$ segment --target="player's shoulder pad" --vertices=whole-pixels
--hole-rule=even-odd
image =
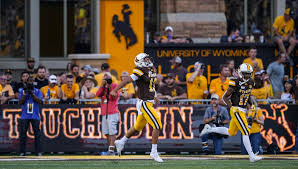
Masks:
[[[142,68],[140,67],[136,67],[133,69],[133,73],[138,75],[141,76],[145,73],[144,72]]]

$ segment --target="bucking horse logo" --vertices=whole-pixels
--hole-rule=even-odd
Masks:
[[[122,11],[124,21],[120,21],[118,15],[114,15],[112,20],[112,24],[114,28],[113,33],[117,38],[120,43],[121,41],[120,35],[122,35],[125,37],[126,47],[127,49],[131,46],[137,43],[137,39],[136,35],[131,27],[129,18],[132,13],[132,11],[128,8],[130,8],[128,4],[124,4],[121,13]]]

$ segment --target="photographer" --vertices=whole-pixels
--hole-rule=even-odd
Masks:
[[[42,99],[43,99],[41,91],[33,86],[33,84],[34,80],[32,74],[28,79],[26,83],[25,82],[24,87],[19,89],[19,102],[22,106],[22,112],[20,122],[20,156],[25,156],[26,151],[26,147],[27,131],[29,127],[30,122],[33,128],[35,139],[35,153],[37,156],[41,156],[40,149],[41,148],[40,141],[41,132],[39,127],[40,127],[39,105],[40,104],[42,103]]]
[[[204,119],[204,123],[205,125],[209,125],[212,127],[219,127],[224,126],[224,125],[229,123],[229,118],[227,110],[225,107],[219,106],[219,98],[217,94],[213,94],[211,97],[211,104],[212,106],[207,108],[205,112]],[[200,136],[202,140],[202,146],[203,152],[204,154],[208,154],[208,139],[212,139],[213,140],[214,150],[214,154],[219,155],[223,154],[222,153],[222,147],[223,139],[224,135],[222,135],[214,133],[209,133],[203,134],[205,133],[201,132]]]
[[[103,78],[101,85],[99,89],[96,94],[97,97],[101,98],[101,105],[102,125],[102,133],[106,135],[108,146],[109,144],[107,155],[114,155],[115,145],[114,143],[116,138],[116,134],[118,133],[117,129],[117,125],[119,120],[119,113],[118,115],[119,110],[118,109],[119,91],[118,91],[116,96],[114,97],[111,96],[109,92],[116,88],[117,84],[113,83],[112,79],[112,75],[108,72],[105,72]]]
[[[261,143],[260,125],[264,125],[264,117],[262,113],[262,110],[258,107],[253,106],[255,105],[250,105],[248,102],[248,112],[247,116],[248,128],[250,129],[250,133],[249,137],[251,144],[253,152],[255,153],[259,152],[260,143]],[[241,154],[247,154],[247,152],[243,144],[242,138],[241,140]]]

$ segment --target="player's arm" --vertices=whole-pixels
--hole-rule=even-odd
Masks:
[[[111,96],[114,97],[117,95],[117,91],[122,88],[127,84],[132,82],[133,80],[130,75],[129,77],[120,82],[121,83],[117,85],[116,88],[113,89],[110,93]]]
[[[224,103],[229,107],[227,108],[231,108],[232,105],[230,101],[229,100],[230,97],[234,91],[234,89],[230,87],[229,87],[225,93],[224,92],[223,99]]]
[[[255,105],[256,108],[258,106],[258,104],[254,96],[250,95],[250,98],[249,99],[251,104]]]

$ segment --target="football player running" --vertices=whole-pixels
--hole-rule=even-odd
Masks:
[[[153,128],[152,137],[152,147],[150,155],[155,161],[159,162],[163,162],[159,155],[157,151],[157,145],[159,133],[162,128],[161,122],[159,117],[152,105],[157,101],[156,96],[155,86],[156,78],[157,74],[152,62],[150,59],[148,54],[144,53],[141,53],[136,56],[134,61],[136,66],[133,70],[133,74],[130,75],[130,77],[121,82],[116,88],[112,90],[110,94],[113,96],[116,96],[117,91],[123,87],[130,82],[135,81],[138,88],[137,94],[139,99],[138,100],[136,106],[138,113],[137,119],[135,125],[128,130],[125,136],[123,136],[120,140],[116,140],[115,143],[116,148],[119,155],[120,156],[125,144],[129,138],[138,132],[142,130],[148,122]]]
[[[226,135],[233,136],[237,134],[238,130],[240,130],[242,134],[243,143],[249,155],[250,162],[255,162],[260,160],[264,158],[257,156],[258,153],[254,154],[252,150],[251,144],[249,139],[250,129],[248,128],[248,124],[246,118],[247,104],[248,100],[251,104],[257,104],[255,100],[251,96],[251,91],[254,85],[253,79],[251,78],[253,70],[252,66],[246,63],[240,65],[238,70],[239,78],[230,79],[229,87],[223,96],[223,100],[230,109],[230,113],[231,119],[230,123],[229,128],[224,127],[220,127],[212,128],[208,125],[205,126],[200,135],[211,133],[217,133]],[[230,103],[229,98],[232,98]]]

